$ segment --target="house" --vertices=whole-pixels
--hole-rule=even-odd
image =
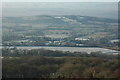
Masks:
[[[84,38],[75,38],[75,40],[82,41],[88,41],[90,39]]]

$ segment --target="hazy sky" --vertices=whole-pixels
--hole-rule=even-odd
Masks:
[[[117,16],[118,14],[118,3],[116,2],[71,2],[73,3],[69,2],[50,2],[52,3],[46,2],[7,2],[3,3],[3,8],[2,6],[3,12],[2,10],[3,16],[23,16],[40,15],[76,15],[91,16],[102,17],[115,18],[119,17]]]
[[[0,0],[0,17],[1,17],[2,13],[1,9],[2,9],[2,5],[1,5],[1,2],[106,2],[109,3],[109,2],[117,2],[118,4],[119,0]],[[113,13],[112,10],[108,10],[111,9],[110,7],[109,9],[105,8],[105,10],[107,10],[107,11],[105,11],[105,14],[107,14],[107,11],[109,12],[112,12],[112,13],[108,14],[108,15],[113,15],[114,17],[113,18],[115,17],[116,14],[116,17],[117,17],[117,12],[114,6],[114,7],[115,10],[113,10],[113,11],[116,11],[116,12]],[[6,9],[5,11],[2,12],[5,13],[6,16],[6,12],[9,12],[7,13],[8,16],[10,15],[11,16],[11,14],[15,15],[15,14],[11,13],[12,11],[15,12],[15,11],[13,11],[13,9],[10,9],[10,8]],[[16,13],[19,12],[19,14],[23,15],[23,13],[22,12],[24,11],[21,11],[21,9],[19,7],[20,11],[18,11]],[[25,14],[28,14],[30,10],[29,11],[26,9],[26,13]],[[104,13],[102,13],[100,12],[100,13],[97,13],[98,15],[101,14],[102,15],[103,14],[104,17]],[[33,15],[35,14],[38,14],[35,11]],[[83,12],[87,12],[84,10]],[[75,11],[76,12],[79,13],[79,12]],[[16,7],[15,5],[14,7]],[[5,9],[4,7],[3,9]],[[14,8],[14,10],[16,9]],[[50,12],[50,10],[48,12]],[[42,11],[41,13],[43,13]],[[117,7],[117,4],[116,4]],[[97,6],[94,6],[97,7]],[[96,17],[96,14],[95,14]],[[6,10],[8,10],[6,11]],[[94,10],[94,11],[96,11]],[[48,13],[46,12],[46,13]],[[9,15],[8,14],[9,13]],[[112,5],[111,5],[112,6]],[[16,8],[17,9],[17,8]],[[59,10],[59,9],[58,9]],[[89,10],[90,11],[90,10]],[[91,10],[92,11],[92,10]],[[104,11],[104,10],[103,10]],[[28,11],[28,12],[27,11]],[[70,12],[70,11],[69,11]],[[21,13],[22,13],[22,14]],[[92,14],[92,13],[91,13]],[[32,15],[32,14],[31,14]],[[93,14],[94,15],[94,14]],[[113,15],[114,14],[114,15]]]
[[[118,2],[120,0],[1,0],[4,2]]]

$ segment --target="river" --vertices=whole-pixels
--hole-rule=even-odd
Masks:
[[[88,52],[86,53],[96,52],[101,51],[99,52],[110,54],[118,54],[119,52],[115,50],[108,49],[96,47],[55,47],[41,46],[16,46],[17,49],[25,49],[29,50],[34,49],[42,49],[43,47],[43,49],[56,51],[56,50],[60,51],[64,51],[75,52]],[[8,48],[12,48],[14,47],[10,47]]]

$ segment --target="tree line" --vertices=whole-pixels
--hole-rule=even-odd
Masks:
[[[22,50],[15,48],[9,49],[11,48],[3,48],[2,50],[3,56],[2,63],[2,76],[5,78],[43,78],[120,78],[119,73],[120,69],[119,64],[119,55],[113,55],[103,54],[100,52],[91,52],[90,54],[86,53],[78,52],[73,52],[75,53],[70,52],[54,51],[41,49],[23,50]]]

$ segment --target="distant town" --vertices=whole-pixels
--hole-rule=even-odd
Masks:
[[[78,47],[116,47],[117,49],[119,41],[118,36],[118,27],[117,20],[113,19],[103,18],[94,17],[84,16],[66,15],[68,16],[58,16],[40,15],[42,16],[38,16],[20,17],[7,17],[3,18],[3,41],[1,45],[6,46],[68,46],[73,47],[71,46]]]

